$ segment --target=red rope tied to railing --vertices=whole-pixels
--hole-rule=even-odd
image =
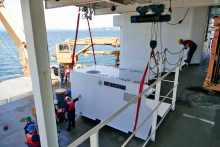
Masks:
[[[96,65],[95,54],[94,53],[94,49],[92,37],[90,29],[89,21],[87,17],[88,26],[90,35],[90,37],[93,50],[93,53],[95,65]]]
[[[71,68],[72,70],[75,63],[74,59],[75,55],[76,43],[77,41],[78,31],[80,16],[80,8],[79,6],[78,15],[77,23],[76,32],[75,39],[73,52],[72,57],[72,61]]]
[[[143,77],[140,84],[139,90],[139,94],[143,91],[143,87],[146,75],[148,70],[148,66],[150,66],[149,63],[148,61],[148,63],[145,70]],[[136,113],[135,124],[133,129],[133,133],[136,129],[137,122],[138,120],[139,112],[141,101],[141,96],[138,100],[137,109]],[[152,57],[153,55],[156,64],[157,66],[157,63],[155,57],[154,51],[152,49],[151,54]],[[159,69],[157,68],[158,73],[159,73]]]

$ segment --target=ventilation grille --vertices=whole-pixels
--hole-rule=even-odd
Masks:
[[[85,72],[91,74],[96,74],[100,73],[100,71],[92,70]]]

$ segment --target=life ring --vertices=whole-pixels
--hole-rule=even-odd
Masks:
[[[78,64],[73,68],[75,69],[82,68],[82,65]]]

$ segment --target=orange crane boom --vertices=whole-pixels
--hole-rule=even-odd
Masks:
[[[25,35],[24,33],[19,26],[18,26],[10,15],[6,8],[3,5],[4,0],[2,0],[0,3],[0,19],[4,26],[14,42],[17,47],[19,52],[20,60],[22,66],[23,76],[26,77],[31,77],[30,70],[29,62],[28,57],[26,45]]]

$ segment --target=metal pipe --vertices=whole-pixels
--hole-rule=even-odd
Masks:
[[[167,97],[169,99],[173,99],[171,97]],[[162,97],[166,97],[164,96],[159,96]],[[152,94],[150,95],[154,95],[156,94]]]
[[[149,62],[148,66],[149,64],[148,68],[147,77],[147,82],[149,85],[149,81],[150,71],[151,59],[151,57],[152,56],[150,52],[150,58],[148,64]]]
[[[163,72],[165,72],[165,69],[166,57],[167,48],[165,48],[164,57],[164,65]]]
[[[173,82],[175,81],[165,80],[161,80],[164,81],[169,82]],[[155,79],[157,78],[153,78],[151,79]]]

